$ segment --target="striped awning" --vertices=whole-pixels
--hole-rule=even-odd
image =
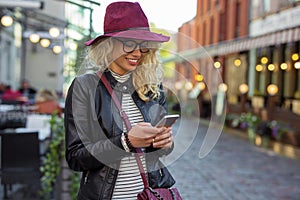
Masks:
[[[207,47],[203,47],[184,51],[178,53],[172,57],[163,60],[163,62],[180,62],[185,60],[189,60],[202,58],[209,57],[224,55],[246,51],[253,49],[271,46],[300,41],[300,27],[296,27],[296,28],[284,30],[260,36],[254,37],[243,38],[230,41],[226,41],[218,44]]]
[[[285,30],[268,34],[261,36],[250,38],[239,39],[222,44],[211,47],[211,49],[207,49],[209,55],[211,50],[215,55],[223,55],[245,51],[252,49],[260,48],[269,46],[273,46],[298,41],[300,40],[300,27],[297,27],[297,28]],[[213,51],[212,50],[212,49],[218,49]]]

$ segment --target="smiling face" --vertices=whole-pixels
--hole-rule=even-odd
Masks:
[[[124,49],[126,50],[126,40],[120,40],[114,39],[113,42],[114,47],[113,54],[114,61],[110,64],[109,68],[114,72],[120,75],[123,75],[131,71],[134,71],[147,53],[143,53],[140,51],[141,45],[143,41],[135,40],[129,40],[138,44],[134,50],[132,52],[128,53],[125,52]]]

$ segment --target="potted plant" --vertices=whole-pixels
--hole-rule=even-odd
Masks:
[[[260,122],[261,121],[259,117],[255,115],[250,112],[246,113],[242,113],[240,117],[240,124],[246,128],[248,133],[249,141],[254,144],[255,144],[256,134],[257,127]]]
[[[62,173],[61,175],[62,169],[62,163],[65,156],[64,136],[65,132],[64,125],[64,119],[55,112],[51,116],[50,123],[51,133],[51,137],[48,146],[48,150],[45,156],[41,169],[42,174],[41,181],[42,182],[41,195],[45,200],[54,198],[59,195],[61,184],[60,184]],[[80,173],[71,171],[71,172],[67,179],[71,183],[68,185],[69,193],[71,199],[76,199],[76,195],[78,191],[79,187],[80,178],[79,177]]]
[[[260,140],[257,141],[260,141],[257,145],[261,146],[265,148],[269,148],[270,143],[270,139],[274,138],[273,137],[273,131],[271,127],[270,126],[270,122],[268,121],[262,121],[258,124],[256,132]]]

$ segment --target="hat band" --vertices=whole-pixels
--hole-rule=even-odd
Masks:
[[[131,30],[145,30],[149,31],[151,30],[147,27],[140,27],[138,28],[131,28],[116,30],[103,33],[105,34],[109,34],[113,33],[126,31]]]

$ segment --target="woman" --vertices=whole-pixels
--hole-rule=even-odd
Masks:
[[[56,113],[59,115],[63,114],[62,113],[62,109],[59,104],[58,99],[58,98],[55,92],[47,89],[43,89],[38,92],[35,99],[35,107],[36,109],[34,111],[41,114],[51,114]]]
[[[118,98],[123,109],[127,115],[132,126],[132,130],[126,130],[124,123],[109,94],[96,73],[89,73],[76,77],[68,92],[65,109],[66,147],[66,159],[71,169],[83,172],[78,195],[78,199],[136,199],[137,194],[143,190],[143,184],[134,155],[132,155],[133,148],[142,148],[145,153],[142,159],[149,183],[152,188],[163,187],[170,187],[176,182],[159,160],[160,156],[169,154],[173,148],[173,138],[171,128],[158,128],[153,126],[167,113],[166,100],[161,86],[162,71],[157,59],[157,49],[160,43],[168,41],[169,37],[154,33],[150,31],[148,21],[139,4],[130,2],[116,2],[107,6],[104,23],[104,34],[84,43],[90,47],[85,63],[87,69],[100,68],[101,75],[106,77]]]

